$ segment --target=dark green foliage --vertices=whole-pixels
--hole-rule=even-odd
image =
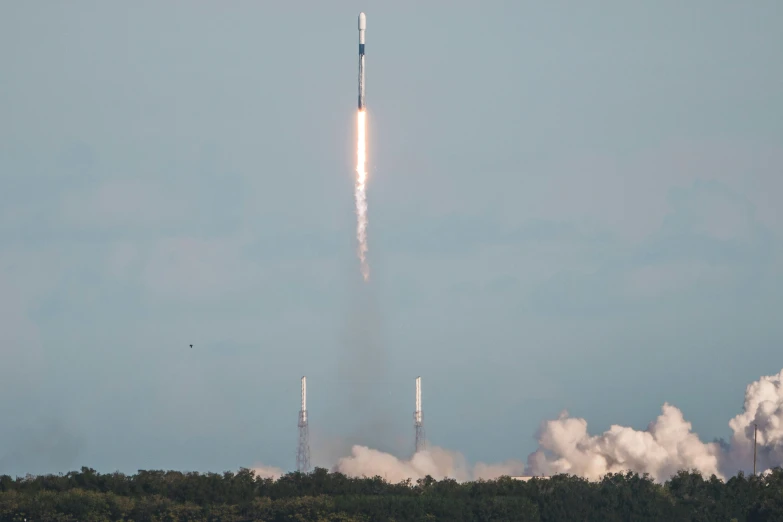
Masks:
[[[681,471],[664,484],[656,484],[648,477],[633,473],[606,475],[599,483],[564,475],[524,482],[505,477],[496,480],[459,483],[451,479],[436,481],[432,477],[392,485],[379,477],[358,479],[320,469],[308,474],[290,473],[277,480],[259,478],[245,468],[236,473],[206,474],[141,470],[131,477],[120,473],[102,474],[88,468],[66,474],[16,478],[0,475],[0,522],[34,521],[51,522],[176,522],[327,521],[331,522],[476,521],[532,522],[589,521],[754,522],[783,521],[783,471],[779,467],[766,477],[746,477],[741,473],[725,482],[715,477],[706,478],[693,471]]]

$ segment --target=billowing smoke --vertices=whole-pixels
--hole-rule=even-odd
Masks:
[[[491,465],[480,463],[470,468],[461,454],[430,445],[426,450],[415,453],[411,459],[407,460],[400,459],[392,455],[362,446],[354,445],[350,456],[340,459],[333,469],[349,476],[360,477],[364,476],[368,477],[381,476],[389,482],[396,483],[409,479],[414,481],[429,476],[438,480],[450,478],[460,481],[497,478],[504,475],[519,475],[523,470],[524,464],[511,462],[505,464]]]
[[[407,479],[417,480],[428,475],[436,479],[453,478],[460,481],[524,475],[548,476],[562,472],[596,480],[608,473],[630,471],[649,474],[655,481],[664,481],[680,470],[697,470],[706,476],[715,475],[724,480],[742,470],[752,470],[754,424],[757,429],[757,469],[760,473],[770,468],[783,465],[783,369],[779,374],[763,377],[746,387],[744,411],[729,422],[733,435],[729,444],[717,442],[702,442],[678,408],[667,403],[663,405],[661,414],[643,430],[614,425],[601,435],[589,435],[585,419],[569,417],[565,412],[557,419],[544,422],[538,434],[539,449],[528,456],[527,464],[514,461],[492,465],[479,463],[469,467],[461,454],[433,446],[407,460],[363,446],[353,446],[350,456],[339,459],[333,470],[352,476],[381,476],[394,483]]]
[[[257,464],[251,468],[251,469],[257,477],[266,478],[276,479],[280,478],[283,474],[283,470],[276,467],[268,466]]]
[[[728,423],[733,432],[730,444],[705,443],[695,434],[679,409],[664,403],[661,415],[643,431],[616,425],[600,435],[590,436],[587,431],[587,421],[563,414],[559,419],[545,422],[539,433],[539,449],[528,457],[528,473],[548,475],[558,473],[568,473],[596,480],[606,473],[629,470],[641,473],[649,473],[655,480],[664,481],[680,469],[695,469],[707,476],[714,474],[725,479],[741,470],[748,471],[752,466],[754,422],[757,426],[758,471],[783,464],[783,371],[776,375],[763,377],[746,387],[744,413],[736,416]]]
[[[644,432],[613,424],[603,435],[590,436],[587,431],[587,420],[569,417],[564,413],[559,419],[545,422],[539,434],[539,449],[528,457],[531,473],[543,475],[562,473],[572,474],[595,480],[608,473],[616,473],[629,470],[650,474],[656,480],[664,480],[682,469],[697,469],[708,476],[714,474],[719,475],[720,444],[714,443],[703,443],[691,429],[691,424],[684,419],[680,409],[665,403],[661,414]]]
[[[783,465],[783,370],[777,375],[762,377],[757,381],[747,386],[745,396],[744,411],[729,422],[732,432],[730,458],[727,464],[735,468],[747,468],[748,463],[752,461],[754,437],[754,423],[757,430],[757,458],[758,470]]]

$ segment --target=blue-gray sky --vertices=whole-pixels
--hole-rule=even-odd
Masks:
[[[686,2],[156,2],[4,2],[0,11],[0,473],[62,471],[86,464],[102,471],[162,468],[221,471],[259,463],[293,468],[300,375],[309,376],[311,430],[321,441],[348,438],[402,452],[412,447],[413,378],[422,375],[426,429],[431,441],[477,460],[524,459],[534,448],[539,422],[567,409],[597,433],[613,422],[643,428],[667,400],[681,408],[704,440],[729,435],[728,419],[740,411],[745,384],[783,368],[783,215],[779,201],[783,192],[783,5],[775,0],[746,3],[713,0]],[[367,99],[369,110],[369,206],[370,288],[363,288],[355,254],[353,194],[358,15],[367,12]]]

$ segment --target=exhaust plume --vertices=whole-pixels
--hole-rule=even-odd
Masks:
[[[367,244],[367,212],[366,189],[367,174],[366,163],[366,110],[359,110],[357,114],[357,159],[355,193],[357,220],[357,230],[358,254],[361,266],[361,271],[365,281],[369,281],[369,268],[366,257],[368,249]]]

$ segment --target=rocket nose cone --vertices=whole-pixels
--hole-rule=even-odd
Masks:
[[[361,12],[359,15],[358,20],[358,29],[361,30],[365,30],[366,28],[366,17],[365,13]]]

